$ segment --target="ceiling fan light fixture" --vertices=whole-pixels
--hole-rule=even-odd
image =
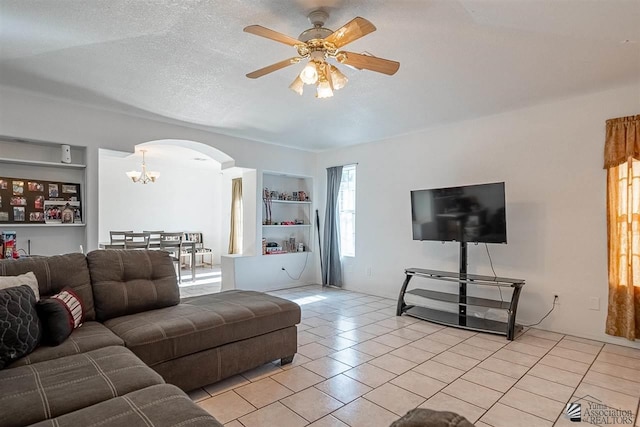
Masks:
[[[318,73],[316,65],[314,61],[310,61],[302,70],[299,76],[302,81],[306,84],[315,84],[318,80]]]
[[[300,76],[297,76],[294,80],[289,87],[292,91],[296,92],[298,95],[302,95],[303,93],[304,82],[302,80]]]
[[[318,83],[317,88],[317,92],[316,97],[319,98],[329,98],[333,96],[333,91],[330,84],[327,80],[323,80]]]
[[[344,87],[348,81],[348,79],[336,66],[330,65],[330,74],[333,87],[334,90],[338,90]]]
[[[360,54],[342,50],[343,47],[375,31],[376,27],[369,21],[361,17],[356,17],[337,30],[333,31],[324,27],[324,23],[328,18],[328,12],[322,8],[309,13],[308,17],[313,27],[303,32],[297,39],[259,25],[251,25],[244,28],[245,32],[291,46],[296,49],[298,56],[275,63],[247,74],[248,78],[255,79],[304,60],[309,61],[299,74],[298,78],[288,87],[302,96],[303,84],[316,85],[317,90],[316,97],[325,98],[333,96],[333,92],[344,87],[349,80],[340,70],[326,62],[330,59],[349,67],[360,70],[368,70],[388,75],[393,75],[399,70],[400,62],[376,57],[368,53]]]

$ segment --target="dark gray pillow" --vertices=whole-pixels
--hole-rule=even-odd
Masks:
[[[0,290],[0,370],[14,361],[32,352],[37,346],[41,337],[41,328],[35,307],[36,303],[36,298],[32,289],[26,285]]]

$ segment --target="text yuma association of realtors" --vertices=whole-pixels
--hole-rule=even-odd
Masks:
[[[623,410],[612,408],[604,404],[591,402],[588,402],[588,407],[583,409],[582,419],[591,423],[600,425],[615,424],[633,424],[634,416],[633,412],[630,410]]]

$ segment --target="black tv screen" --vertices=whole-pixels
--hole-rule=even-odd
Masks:
[[[434,189],[417,190],[411,191],[411,200],[413,235],[413,240],[453,241],[464,242],[507,243],[505,193],[505,187],[504,182]]]

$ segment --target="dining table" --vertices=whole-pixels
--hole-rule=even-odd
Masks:
[[[196,277],[196,244],[199,242],[187,240],[183,240],[182,243],[183,249],[190,249],[191,257],[191,281],[195,283]],[[112,242],[99,242],[99,249],[125,249],[124,242],[110,243]],[[153,241],[149,243],[149,249],[160,249],[160,243]]]

